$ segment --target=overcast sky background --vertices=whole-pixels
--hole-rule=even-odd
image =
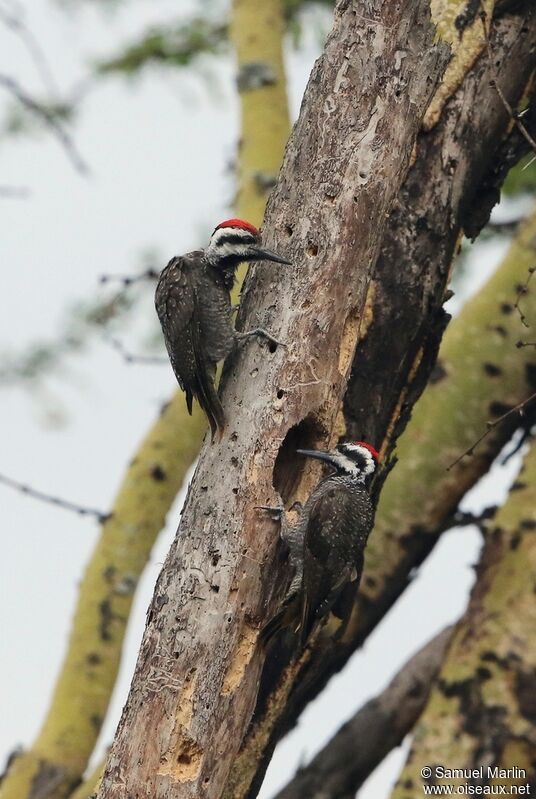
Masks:
[[[136,273],[142,251],[157,248],[163,266],[169,257],[204,243],[207,232],[231,210],[233,187],[226,166],[233,157],[238,131],[232,61],[222,59],[203,63],[204,78],[192,72],[151,70],[135,82],[107,79],[88,96],[76,126],[76,143],[92,169],[89,179],[76,174],[56,140],[47,135],[11,142],[0,140],[0,185],[25,186],[32,192],[28,199],[0,199],[0,258],[2,281],[0,300],[0,351],[19,349],[32,342],[53,339],[61,327],[67,307],[77,300],[95,298],[101,273]],[[46,381],[46,393],[37,400],[21,389],[0,387],[0,471],[54,494],[105,510],[110,507],[124,469],[164,399],[174,390],[174,379],[168,366],[128,366],[106,344],[95,342],[86,355],[68,359],[64,374]],[[30,745],[43,718],[63,655],[79,580],[98,534],[98,525],[0,488],[3,557],[0,561],[1,604],[0,609],[0,757],[4,758],[17,744]],[[262,799],[270,799],[302,762],[316,752],[361,704],[383,688],[404,661],[439,629],[458,618],[465,606],[481,541],[474,527],[446,534],[413,583],[385,621],[303,716],[298,726],[278,748],[261,793]],[[176,20],[178,5],[184,15],[195,5],[191,0],[132,0],[116,13],[105,13],[86,2],[67,15],[50,0],[27,2],[27,22],[46,51],[57,84],[67,90],[85,76],[90,59],[114,52],[151,23]],[[139,587],[119,682],[101,738],[100,754],[111,739],[127,692],[154,583],[177,525],[182,496],[177,499]],[[0,27],[0,73],[14,75],[29,91],[41,92],[40,78],[19,41]],[[295,116],[319,43],[313,34],[298,54],[289,46],[287,56],[292,107]],[[386,798],[404,759],[404,748],[394,751],[359,792],[361,799]],[[507,467],[490,475],[465,505],[474,509],[504,493],[519,464],[514,458]],[[502,247],[487,244],[469,259],[466,291],[474,291],[498,261]],[[151,287],[123,338],[134,350],[155,327]]]

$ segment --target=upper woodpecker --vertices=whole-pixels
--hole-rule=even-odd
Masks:
[[[378,452],[366,442],[342,443],[334,451],[296,450],[299,454],[324,461],[331,467],[331,472],[320,481],[304,505],[296,526],[281,534],[289,546],[291,562],[295,570],[294,578],[281,608],[262,631],[261,638],[266,644],[280,628],[291,626],[294,632],[299,632],[300,644],[304,646],[316,623],[328,614],[342,594],[346,586],[353,582],[356,592],[361,578],[364,547],[373,525],[374,511],[368,488],[378,463]]]
[[[162,328],[167,349],[174,372],[181,388],[185,391],[188,410],[191,415],[194,395],[208,417],[213,439],[217,431],[221,434],[225,425],[224,414],[214,383],[217,362],[227,357],[236,341],[255,334],[270,338],[261,328],[245,333],[237,333],[232,326],[230,292],[234,282],[236,268],[241,262],[266,260],[284,264],[290,263],[274,252],[260,246],[260,232],[251,224],[239,219],[230,219],[221,223],[215,228],[207,248],[172,258],[160,275],[155,296],[155,306]]]

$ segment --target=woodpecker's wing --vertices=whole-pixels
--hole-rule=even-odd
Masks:
[[[192,321],[194,310],[194,288],[190,270],[186,259],[181,257],[173,257],[160,275],[155,294],[155,306],[162,328],[167,349],[174,372],[181,388],[190,394],[189,409],[191,413],[191,388],[193,373],[194,356],[192,338],[188,329]]]
[[[223,408],[217,393],[214,381],[216,372],[215,363],[205,352],[205,342],[203,336],[203,328],[201,318],[196,312],[189,327],[195,364],[195,393],[199,403],[205,412],[209,421],[213,441],[217,433],[222,433],[225,426],[225,418]]]
[[[304,520],[307,524],[304,549],[304,565],[300,637],[304,645],[317,621],[328,613],[348,582],[354,579],[360,552],[359,543],[360,534],[363,523],[367,524],[367,518],[360,519],[355,493],[341,482],[331,481],[329,478],[319,485],[306,504],[303,514]]]
[[[217,430],[222,430],[224,426],[224,416],[222,407],[214,386],[215,366],[216,362],[207,351],[205,339],[207,325],[203,317],[206,306],[205,298],[202,294],[204,281],[200,280],[203,268],[202,253],[195,252],[183,257],[174,257],[162,272],[155,294],[155,305],[162,327],[166,345],[172,366],[180,387],[185,391],[188,410],[192,413],[192,400],[195,395],[206,414],[210,423],[213,439]]]

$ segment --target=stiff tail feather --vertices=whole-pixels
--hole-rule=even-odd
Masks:
[[[221,438],[225,425],[225,417],[222,405],[216,391],[212,378],[203,371],[197,380],[198,388],[197,398],[200,405],[207,417],[211,428],[211,439],[213,443],[216,437]]]
[[[299,595],[294,595],[286,599],[280,608],[261,630],[259,637],[260,644],[265,647],[283,630],[293,626],[292,632],[296,632],[297,624],[299,617]]]
[[[207,416],[211,429],[211,439],[213,443],[216,437],[221,438],[225,425],[225,417],[223,409],[214,384],[215,367],[210,367],[204,360],[201,355],[200,332],[196,324],[193,327],[193,348],[196,366],[196,396],[201,407]]]

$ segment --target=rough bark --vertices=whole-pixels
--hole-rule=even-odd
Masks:
[[[291,500],[304,497],[319,471],[300,473],[301,465],[291,457],[297,439],[310,446],[333,442],[340,431],[340,407],[359,331],[363,324],[366,293],[388,211],[406,173],[417,132],[445,61],[445,49],[434,43],[427,2],[367,3],[369,22],[365,27],[353,4],[345,0],[336,6],[335,23],[324,53],[313,70],[300,115],[266,219],[267,243],[292,259],[294,268],[256,268],[248,283],[239,321],[246,328],[261,324],[288,344],[272,353],[252,344],[238,356],[224,380],[223,401],[230,427],[221,444],[204,448],[188,497],[177,536],[157,584],[133,683],[98,796],[103,797],[220,797],[253,711],[262,657],[255,645],[259,626],[266,617],[265,602],[283,570],[276,556],[278,534],[276,526],[255,512],[255,505],[274,502],[273,478],[295,486]]]
[[[413,728],[425,706],[433,684],[442,664],[453,630],[449,627],[427,644],[408,661],[381,694],[368,702],[336,734],[308,765],[300,769],[292,780],[276,795],[275,799],[352,799],[365,780],[388,753],[402,742],[404,738]]]
[[[344,664],[409,584],[412,571],[424,561],[465,492],[484,474],[519,421],[513,417],[495,430],[473,459],[468,458],[447,474],[444,468],[485,430],[488,419],[496,419],[504,404],[521,402],[534,391],[532,352],[516,350],[515,343],[523,331],[518,316],[512,313],[518,282],[524,282],[533,256],[528,237],[514,248],[501,269],[502,279],[454,322],[444,342],[447,361],[463,358],[445,377],[440,364],[399,448],[400,461],[386,485],[366,552],[364,578],[355,611],[342,643],[326,637],[315,642],[310,660],[300,663],[298,681],[294,665],[292,675],[278,676],[286,663],[276,665],[266,679],[251,729],[235,768],[238,773],[255,767],[251,796],[255,795],[276,742],[295,721],[303,708]],[[441,308],[453,258],[464,226],[474,223],[476,209],[482,225],[495,202],[487,190],[481,197],[480,188],[502,151],[513,123],[490,79],[496,80],[514,109],[533,76],[536,54],[536,14],[527,3],[511,15],[504,15],[493,24],[489,48],[474,66],[444,109],[442,119],[433,130],[418,136],[415,162],[391,212],[369,292],[369,322],[356,353],[345,404],[346,430],[352,437],[371,441],[385,453],[406,425],[412,406],[429,376],[444,323]],[[500,350],[506,366],[502,376],[490,374]],[[463,406],[466,424],[451,424]],[[469,337],[463,330],[466,323],[473,333]],[[259,764],[259,749],[265,753]],[[475,384],[481,389],[472,395]]]
[[[446,660],[422,718],[416,728],[411,752],[393,794],[396,799],[412,799],[422,791],[421,768],[432,767],[431,783],[461,785],[536,785],[536,605],[534,598],[536,578],[536,447],[533,446],[505,505],[500,509],[485,537],[485,544],[477,572],[477,579],[467,612],[458,626]],[[440,779],[435,770],[437,764],[450,769],[482,769],[482,773],[471,777]],[[488,768],[524,770],[507,774],[490,774]]]
[[[43,727],[32,748],[15,759],[2,785],[2,799],[65,799],[79,783],[95,746],[117,676],[128,619],[137,582],[147,563],[153,544],[164,525],[166,516],[201,446],[206,426],[205,418],[196,407],[192,418],[188,415],[183,392],[176,392],[147,434],[131,461],[82,580],[67,650]],[[264,0],[260,13],[256,0],[235,0],[231,22],[239,75],[261,54],[264,66],[272,78],[267,82],[246,86],[239,82],[242,115],[241,134],[243,144],[237,158],[239,172],[237,213],[259,225],[271,184],[254,177],[275,174],[281,162],[290,127],[282,49],[283,17],[280,0]],[[252,37],[250,21],[254,10],[260,23]]]

